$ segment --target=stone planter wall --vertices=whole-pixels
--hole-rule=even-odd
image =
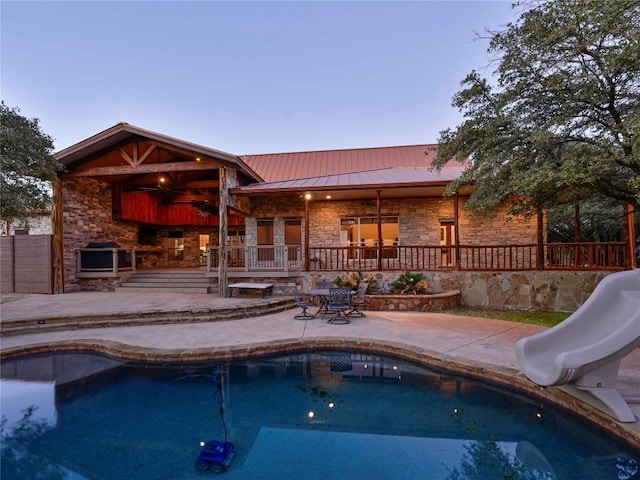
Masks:
[[[444,292],[455,290],[461,292],[461,304],[467,306],[522,310],[539,310],[572,312],[578,309],[587,299],[601,280],[612,272],[608,271],[537,271],[515,272],[426,272],[424,274],[430,290]],[[311,289],[320,279],[333,281],[339,276],[344,276],[344,273],[320,272],[308,272],[301,276],[302,289]],[[376,279],[378,286],[385,288],[398,278],[401,272],[362,272],[365,274],[372,273]]]
[[[377,294],[366,295],[366,305],[365,309],[371,311],[421,311],[440,310],[454,308],[460,305],[461,301],[461,292],[457,290],[453,290],[447,292],[431,294],[411,295]]]

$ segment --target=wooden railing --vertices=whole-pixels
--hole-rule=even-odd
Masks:
[[[486,270],[511,271],[537,269],[537,245],[483,246],[404,246],[382,247],[381,266],[383,270],[398,271],[469,270],[474,271]],[[359,271],[376,270],[378,263],[379,249],[371,247],[311,247],[310,252],[310,270],[347,271]]]
[[[548,270],[564,269],[577,270],[621,270],[627,267],[627,245],[622,242],[601,243],[568,243],[543,245],[542,254],[537,244],[512,245],[402,246],[367,247],[363,246],[328,247],[309,247],[309,271],[377,271],[380,266],[383,271],[429,271],[448,270],[471,271],[522,271],[543,269]],[[302,270],[304,266],[302,249],[300,245],[280,246],[228,247],[228,269],[250,271],[291,271]],[[207,264],[210,271],[218,268],[218,247],[209,247]]]
[[[628,250],[628,246],[623,242],[607,242],[603,243],[555,243],[546,245],[546,268],[553,269],[589,270],[600,269],[622,270],[631,263],[627,260]]]
[[[244,271],[281,271],[302,270],[303,266],[302,255],[302,250],[300,245],[276,246],[267,245],[269,246],[245,246],[241,247],[231,246],[227,246],[227,266],[229,270]],[[207,252],[208,256],[207,263],[207,270],[212,271],[217,269],[219,265],[219,248],[209,246]]]

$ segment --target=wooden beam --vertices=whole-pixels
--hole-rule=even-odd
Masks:
[[[304,200],[304,204],[305,208],[304,213],[305,217],[304,222],[305,222],[304,231],[305,235],[304,242],[304,271],[307,272],[309,271],[310,259],[309,257],[310,253],[309,246],[310,224],[309,204],[310,200],[305,197]]]
[[[156,150],[157,146],[153,145],[149,146],[143,155],[139,158],[139,143],[137,139],[133,145],[133,157],[131,157],[121,146],[118,150],[122,158],[128,163],[132,166],[137,166],[141,164]]]
[[[381,212],[381,190],[376,190],[376,203],[377,225],[378,246],[377,265],[377,270],[382,272],[382,265],[383,243],[382,233]]]
[[[122,158],[129,164],[134,167],[137,165],[137,162],[124,151],[123,148],[119,148],[118,150]]]
[[[227,210],[229,191],[228,193],[227,172],[225,167],[221,167],[219,171],[220,185],[219,216],[219,265],[218,272],[219,292],[220,298],[227,298],[231,296],[231,292],[229,286],[227,274],[227,262],[228,258],[227,249],[228,227],[228,208]]]
[[[63,173],[59,176],[63,178],[90,177],[143,174],[156,173],[166,173],[184,171],[203,171],[216,169],[220,168],[220,164],[215,162],[201,161],[191,161],[189,162],[179,162],[133,165],[129,166],[125,165],[121,166],[99,167],[95,167],[82,170]]]
[[[454,241],[455,263],[455,268],[458,272],[461,268],[460,253],[459,218],[459,193],[457,190],[454,197]]]
[[[158,147],[155,145],[151,145],[145,152],[137,161],[138,166],[139,165],[143,163],[155,150]],[[137,142],[136,144],[136,150],[137,148]]]
[[[577,201],[574,205],[574,242],[577,243],[581,242],[581,230],[580,209],[580,205]]]
[[[625,269],[632,269],[638,267],[635,249],[635,236],[634,213],[634,206],[628,203],[624,205],[624,221],[623,226],[624,236],[624,240],[628,248],[628,253],[625,257]]]
[[[537,270],[544,270],[545,265],[544,258],[544,214],[542,210],[538,210],[537,217],[537,251],[536,266]]]
[[[63,189],[61,180],[58,180],[53,183],[53,189],[52,236],[52,256],[53,294],[64,294],[64,245],[63,200]]]
[[[216,180],[201,180],[199,181],[192,181],[184,183],[177,183],[174,187],[181,188],[213,188],[218,189],[220,185],[220,182]]]

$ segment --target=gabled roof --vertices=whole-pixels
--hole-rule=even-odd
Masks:
[[[315,177],[253,184],[230,189],[231,193],[236,195],[261,196],[297,195],[302,198],[304,194],[310,194],[313,200],[351,200],[374,199],[378,196],[388,199],[435,197],[441,196],[445,193],[447,186],[461,175],[464,165],[459,164],[458,168],[450,168],[437,171],[423,167],[412,168],[408,167],[388,168]],[[473,186],[464,186],[458,192],[467,196],[473,190]]]
[[[422,167],[417,168],[405,167],[398,168],[384,168],[380,169],[288,180],[253,184],[232,189],[232,193],[252,195],[281,192],[320,191],[327,192],[333,190],[356,189],[368,189],[384,187],[402,188],[419,185],[424,186],[445,186],[460,176],[462,167],[438,171]]]
[[[390,168],[406,167],[419,168],[430,167],[437,154],[437,145],[431,144],[416,145],[316,151],[246,155],[240,157],[245,163],[258,173],[267,182],[317,177]],[[448,165],[443,171],[449,168]]]
[[[209,158],[236,167],[249,177],[257,181],[263,180],[260,176],[243,162],[237,155],[232,154],[193,143],[131,125],[125,122],[121,122],[74,145],[54,153],[54,157],[61,163],[67,167],[71,167],[80,162],[113,148],[117,147],[137,138],[147,139],[158,144],[205,158]]]

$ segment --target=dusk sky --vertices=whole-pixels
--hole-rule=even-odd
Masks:
[[[42,130],[53,138],[57,151],[123,121],[143,128],[235,154],[246,154],[435,143],[441,130],[458,125],[463,119],[450,103],[463,78],[475,68],[487,77],[492,72],[486,39],[476,40],[476,33],[500,29],[520,13],[511,8],[512,1],[449,1],[407,2],[224,2],[210,1],[176,2],[153,1],[131,2],[59,2],[1,1],[1,98],[9,107],[19,107],[23,116],[40,118]]]

